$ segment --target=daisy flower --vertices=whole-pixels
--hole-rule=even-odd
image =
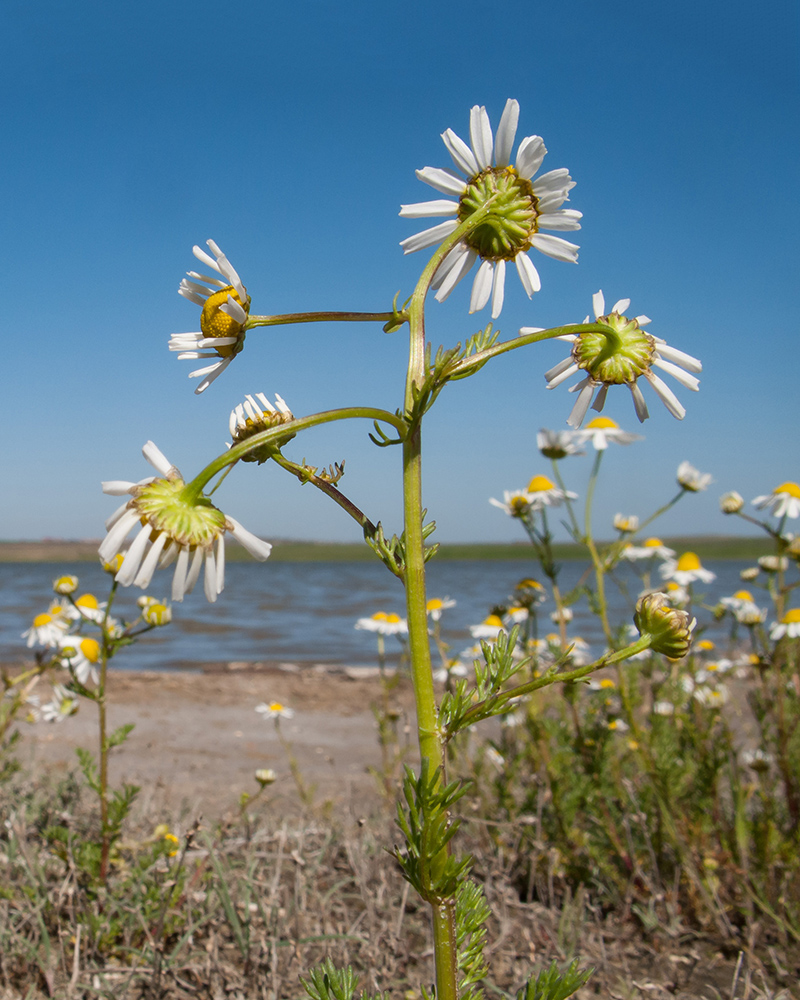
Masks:
[[[766,619],[766,611],[759,608],[756,604],[751,593],[746,590],[740,590],[731,596],[720,598],[720,604],[731,612],[738,623],[746,625],[758,625]]]
[[[277,701],[267,703],[262,703],[256,706],[254,710],[259,713],[266,719],[274,718],[278,719],[282,718],[291,719],[294,715],[294,710]]]
[[[744,500],[738,492],[734,491],[729,491],[722,495],[719,502],[722,513],[728,515],[738,513],[744,505]]]
[[[43,613],[35,617],[30,628],[23,632],[21,637],[25,639],[28,648],[38,645],[48,647],[56,647],[61,639],[66,633],[70,626],[69,620],[61,614]]]
[[[783,616],[779,623],[774,623],[770,628],[770,638],[774,641],[784,637],[785,636],[793,639],[800,638],[800,608],[795,608],[787,611]]]
[[[624,534],[632,534],[638,531],[639,525],[639,517],[635,515],[626,516],[619,513],[614,516],[613,523],[613,527],[618,531]]]
[[[364,630],[378,633],[382,635],[405,635],[408,631],[407,621],[395,613],[387,613],[380,611],[368,617],[358,619],[354,627],[360,630]]]
[[[515,491],[504,491],[504,500],[500,501],[494,498],[490,498],[489,503],[497,507],[502,510],[511,517],[521,519],[527,516],[531,510],[531,501],[525,490],[517,490]]]
[[[79,702],[64,685],[53,685],[53,700],[41,706],[41,718],[47,722],[63,722],[67,717],[76,713],[79,708]]]
[[[686,552],[681,555],[678,560],[668,560],[660,567],[660,572],[663,579],[673,581],[682,587],[697,581],[708,583],[716,579],[716,574],[702,567],[701,563],[697,555],[692,552]]]
[[[504,630],[505,626],[501,618],[497,615],[491,614],[484,619],[484,621],[478,624],[469,626],[469,630],[474,639],[487,639],[491,640],[496,639],[499,633]]]
[[[433,598],[429,600],[426,605],[426,611],[433,621],[440,621],[443,611],[456,606],[456,601],[447,597],[443,598]]]
[[[700,492],[706,490],[713,480],[711,474],[707,473],[701,473],[687,461],[682,461],[679,466],[676,475],[677,481],[683,490],[690,492]]]
[[[752,502],[756,508],[770,510],[776,517],[781,518],[785,516],[794,519],[800,517],[800,484],[788,481],[774,488],[771,494],[756,497]]]
[[[270,554],[271,544],[261,540],[213,505],[202,494],[196,499],[185,499],[182,494],[185,484],[180,472],[170,463],[151,440],[143,448],[144,456],[160,475],[134,483],[126,481],[103,482],[103,492],[112,495],[129,495],[133,497],[116,510],[106,522],[107,534],[99,549],[100,560],[109,563],[123,549],[128,535],[135,527],[137,531],[114,578],[123,586],[148,587],[155,569],[176,562],[172,588],[172,601],[180,601],[193,589],[201,570],[205,566],[205,595],[212,603],[224,587],[225,550],[224,537],[227,531],[256,559],[265,560]]]
[[[55,593],[62,596],[66,596],[72,594],[77,589],[79,582],[78,577],[71,575],[66,575],[60,577],[53,582],[53,589]]]
[[[581,212],[561,208],[574,184],[566,169],[553,170],[534,179],[547,151],[540,136],[529,136],[520,142],[514,166],[509,165],[519,117],[519,103],[508,99],[495,137],[485,107],[474,106],[470,113],[470,146],[449,129],[441,136],[456,169],[426,167],[415,172],[418,178],[449,198],[401,206],[400,216],[408,218],[446,217],[445,221],[400,242],[406,254],[438,245],[490,199],[494,199],[491,211],[484,221],[448,253],[431,282],[439,302],[444,301],[476,262],[480,262],[471,293],[470,313],[481,309],[492,299],[492,318],[498,318],[503,307],[506,264],[512,260],[528,298],[541,288],[539,275],[527,252],[532,248],[560,261],[577,262],[578,247],[560,237],[542,233],[542,229],[565,231],[580,229]]]
[[[638,440],[644,440],[643,436],[622,430],[616,422],[606,417],[597,417],[590,421],[585,429],[576,432],[576,438],[581,441],[590,441],[596,451],[606,450],[610,441],[621,445],[628,445]]]
[[[231,447],[261,432],[293,421],[294,417],[288,406],[281,396],[276,394],[274,407],[262,392],[254,395],[246,394],[244,402],[237,405],[231,412],[229,420],[229,428],[232,439]],[[270,457],[276,447],[281,447],[296,435],[291,431],[276,441],[257,449],[242,457],[241,461],[262,463]]]
[[[98,663],[101,656],[101,648],[99,642],[93,638],[75,635],[63,637],[59,643],[61,657],[80,684],[85,686],[89,681],[96,685],[99,680]]]
[[[560,430],[556,431],[543,428],[537,434],[537,447],[544,457],[557,460],[572,455],[581,455],[585,454],[576,441],[574,432]]]
[[[665,559],[671,559],[676,555],[675,551],[664,545],[661,539],[656,537],[649,537],[639,546],[631,544],[625,546],[621,553],[621,557],[631,561],[656,558]]]
[[[631,319],[624,315],[630,304],[630,299],[619,300],[607,315],[602,290],[593,295],[593,308],[596,321],[609,328],[609,334],[592,332],[562,335],[556,339],[572,343],[570,356],[545,373],[548,389],[553,389],[580,370],[586,371],[586,377],[568,390],[579,394],[567,423],[576,428],[580,426],[598,389],[592,408],[599,412],[603,410],[609,386],[625,383],[631,391],[637,416],[641,423],[650,415],[638,381],[641,376],[649,383],[672,415],[679,419],[685,417],[685,410],[669,387],[652,369],[656,367],[666,372],[687,388],[696,391],[700,384],[693,374],[703,370],[700,361],[667,345],[664,340],[641,329],[652,320],[643,315]],[[521,335],[533,332],[533,328],[520,328]]]
[[[216,273],[210,276],[190,270],[179,286],[179,294],[201,307],[200,332],[171,334],[168,350],[179,352],[178,360],[215,359],[214,363],[191,372],[189,378],[204,377],[194,393],[200,394],[219,376],[243,348],[250,305],[250,298],[238,274],[214,241],[208,240],[207,245],[212,252],[213,257],[197,246],[192,247],[195,257]]]

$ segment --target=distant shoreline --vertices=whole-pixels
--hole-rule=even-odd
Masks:
[[[96,561],[100,540],[64,540],[48,539],[37,541],[0,541],[0,563],[67,563]],[[664,543],[679,552],[694,551],[702,559],[754,560],[759,556],[773,552],[769,540],[763,536],[705,536],[664,537]],[[274,543],[271,561],[302,562],[370,561],[376,558],[367,545],[355,543],[316,542],[281,540]],[[442,543],[437,558],[448,560],[531,560],[531,547],[526,543]],[[570,543],[557,543],[554,547],[555,558],[561,560],[587,558],[585,550]],[[248,554],[235,544],[226,548],[226,557],[233,561],[250,561]]]

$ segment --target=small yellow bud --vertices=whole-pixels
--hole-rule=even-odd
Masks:
[[[79,582],[77,576],[66,575],[54,580],[53,587],[54,592],[60,595],[70,595],[76,590]]]

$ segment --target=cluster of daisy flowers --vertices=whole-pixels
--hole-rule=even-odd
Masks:
[[[37,648],[49,654],[48,668],[68,672],[68,680],[54,685],[52,700],[42,706],[35,695],[29,696],[30,721],[61,722],[79,709],[77,695],[96,687],[99,681],[101,660],[109,655],[120,641],[128,643],[152,628],[171,622],[171,607],[149,595],[138,598],[139,617],[131,623],[109,615],[107,602],[100,602],[91,592],[75,596],[79,585],[77,576],[65,575],[55,580],[53,586],[56,597],[46,611],[35,616],[29,628],[21,634],[29,649]],[[45,653],[40,652],[37,657],[43,664]],[[116,567],[108,566],[109,571],[114,572]]]

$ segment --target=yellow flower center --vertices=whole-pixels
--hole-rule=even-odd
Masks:
[[[653,548],[662,547],[663,543],[661,539],[656,537],[652,537],[647,539],[643,543],[643,547],[648,547]]]
[[[782,622],[784,624],[800,623],[800,609],[797,608],[788,610],[783,617]]]
[[[44,613],[36,616],[33,621],[33,628],[40,628],[52,622],[53,618],[48,613]]]
[[[528,493],[541,492],[551,490],[555,488],[555,484],[545,476],[541,475],[537,475],[532,478],[529,483],[527,489]]]
[[[600,689],[612,689],[616,687],[614,680],[610,678],[603,678],[600,682]]]
[[[716,647],[713,641],[706,639],[700,639],[697,644],[697,648],[701,650],[712,650]]]
[[[483,624],[490,626],[497,627],[502,627],[503,625],[502,619],[496,615],[490,615],[485,619]]]
[[[517,585],[516,589],[543,589],[542,585],[537,581],[531,578],[527,578],[520,581]]]
[[[372,620],[379,621],[384,621],[388,620],[389,616],[384,612],[376,612],[371,616]]]
[[[586,425],[586,429],[596,430],[597,429],[619,429],[619,425],[610,418],[601,416],[593,419]]]
[[[682,572],[689,571],[694,571],[701,568],[701,564],[697,555],[692,552],[686,552],[680,556],[677,565],[677,569]]]
[[[752,602],[753,600],[752,594],[746,590],[740,590],[733,595],[734,599],[742,601],[748,601]]]
[[[795,498],[800,499],[800,485],[790,481],[788,481],[776,487],[773,491],[774,494],[786,494]]]
[[[231,285],[210,295],[206,301],[201,314],[201,331],[206,338],[240,338],[244,326],[219,308],[227,302],[229,297],[236,301],[247,313],[249,309],[249,297],[246,303],[242,303],[238,293]],[[219,356],[226,357],[235,354],[241,345],[237,344],[225,345],[215,348]]]
[[[393,623],[391,624],[399,623],[401,620],[399,615],[395,613],[390,613],[385,616],[384,620],[388,623]]]
[[[443,600],[434,598],[428,601],[426,605],[426,611],[440,610],[443,606]]]
[[[276,701],[270,703],[269,707],[272,712],[280,712],[284,710],[284,705],[281,703]]]
[[[97,640],[90,638],[84,638],[79,644],[79,650],[90,662],[95,663],[100,659],[100,646]]]
[[[99,605],[97,599],[93,594],[84,594],[75,601],[76,606],[93,610],[99,610]]]

